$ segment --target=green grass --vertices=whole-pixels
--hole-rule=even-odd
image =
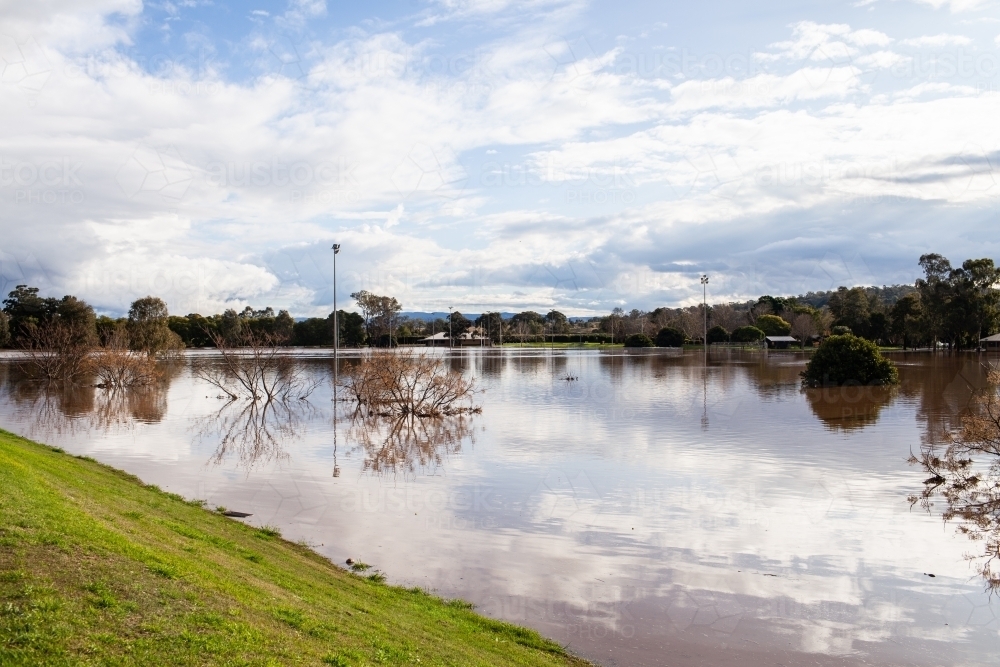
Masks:
[[[466,602],[441,600],[421,590],[386,586],[382,573],[350,573],[305,547],[283,540],[276,529],[247,526],[206,509],[201,501],[188,501],[89,459],[80,459],[0,430],[0,663],[4,665],[467,665],[585,665],[535,632],[477,615]]]

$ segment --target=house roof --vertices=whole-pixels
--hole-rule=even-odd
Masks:
[[[422,339],[423,341],[434,340],[446,340],[447,336],[445,332],[440,332],[430,336],[426,337]]]
[[[1000,333],[980,339],[980,342],[1000,342]]]
[[[766,340],[773,342],[798,342],[798,339],[791,336],[766,336]]]

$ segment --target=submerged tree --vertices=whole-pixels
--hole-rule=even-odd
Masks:
[[[1000,371],[993,369],[988,373],[988,385],[976,393],[958,432],[950,437],[943,448],[933,445],[926,445],[917,456],[911,457],[910,462],[921,466],[928,476],[921,493],[910,498],[931,512],[935,498],[941,497],[947,505],[941,515],[945,522],[956,522],[958,532],[981,545],[980,552],[967,555],[982,577],[989,592],[1000,591],[1000,478]]]
[[[472,400],[476,392],[474,380],[465,378],[462,374],[449,369],[441,358],[408,352],[398,353],[383,351],[367,355],[347,370],[346,379],[350,394],[360,410],[367,413],[388,416],[438,417],[473,412]]]

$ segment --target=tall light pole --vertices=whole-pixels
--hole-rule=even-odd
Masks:
[[[703,300],[704,322],[704,334],[703,341],[706,354],[708,346],[707,339],[707,286],[709,279],[707,275],[703,274],[701,277],[701,283],[703,287]]]
[[[453,307],[449,307],[449,347],[453,347],[452,328],[452,315]]]
[[[333,276],[334,328],[335,373],[337,364],[339,357],[339,330],[337,310],[337,294],[336,271],[336,257],[341,248],[340,244],[335,243],[331,246],[334,253],[333,270]]]

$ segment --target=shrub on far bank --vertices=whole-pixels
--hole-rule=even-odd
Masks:
[[[717,324],[707,331],[707,341],[709,344],[716,343],[722,343],[729,342],[730,338],[730,333],[723,327]]]
[[[847,326],[840,325],[838,326],[834,326],[831,331],[831,335],[852,335],[852,330]]]
[[[663,327],[657,334],[655,344],[659,347],[682,347],[686,338],[685,334],[681,331],[672,327]]]
[[[744,327],[739,327],[733,331],[730,337],[733,342],[746,343],[758,342],[764,338],[766,334],[760,329],[754,326],[742,326]]]
[[[654,341],[647,335],[640,333],[638,334],[634,334],[627,337],[624,342],[625,347],[639,348],[654,347]]]
[[[808,386],[840,386],[848,384],[871,385],[891,385],[899,383],[897,366],[883,356],[874,342],[849,334],[831,336],[824,340],[801,375]]]
[[[786,336],[790,334],[792,325],[779,316],[767,314],[756,319],[755,327],[764,332],[765,336]]]

